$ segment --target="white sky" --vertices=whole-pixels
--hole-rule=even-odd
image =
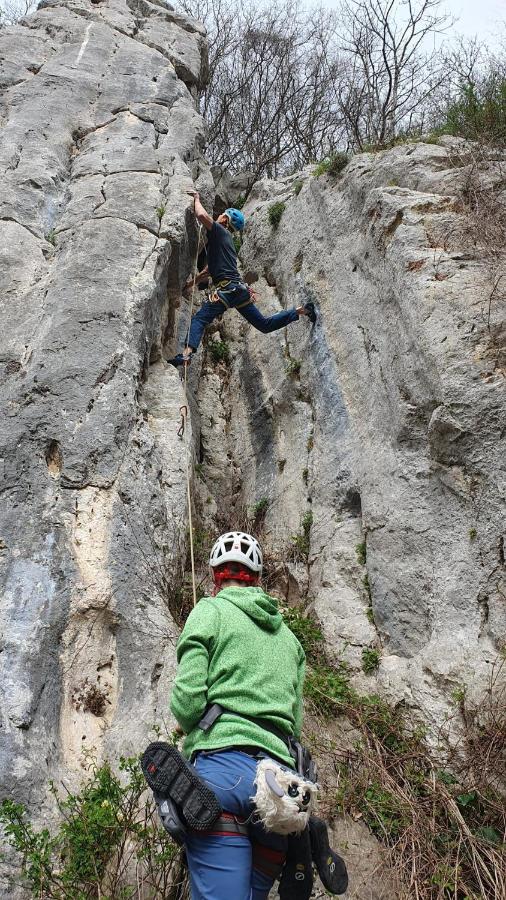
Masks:
[[[506,38],[506,0],[444,0],[442,7],[453,16],[458,19],[454,27],[455,31],[470,37],[476,34],[481,38],[487,41],[492,45],[496,45],[502,38]]]

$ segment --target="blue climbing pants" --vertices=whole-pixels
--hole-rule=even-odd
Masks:
[[[192,318],[187,343],[194,351],[198,348],[205,328],[216,318],[224,313],[227,308],[237,308],[240,313],[250,324],[263,333],[269,333],[284,327],[300,318],[295,308],[288,309],[267,317],[262,314],[251,300],[247,287],[241,284],[231,284],[225,289],[216,290],[221,301],[211,302],[205,302]]]
[[[286,853],[286,837],[266,832],[261,825],[252,822],[253,807],[251,799],[255,792],[254,782],[257,762],[253,757],[236,750],[219,751],[199,753],[194,766],[199,774],[217,796],[224,811],[236,817],[239,822],[248,824],[250,836],[223,831],[219,833],[191,831],[186,838],[186,851],[189,868],[192,900],[267,900],[269,892],[282,867]]]

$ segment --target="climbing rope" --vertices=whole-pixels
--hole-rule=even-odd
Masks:
[[[191,567],[192,583],[193,605],[195,607],[197,603],[193,531],[192,508],[190,468],[190,456],[191,450],[189,442],[188,429],[189,404],[187,391],[188,369],[189,364],[184,364],[184,368],[183,389],[186,403],[180,407],[181,419],[181,423],[177,433],[180,438],[184,437],[185,445],[186,467],[186,480],[188,511]],[[199,223],[193,282],[190,304],[190,314],[189,321],[191,321],[193,311],[195,288],[195,284],[198,268],[198,260],[202,228]]]

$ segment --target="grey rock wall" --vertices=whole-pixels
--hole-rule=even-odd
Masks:
[[[278,587],[289,600],[308,603],[322,620],[329,648],[350,662],[367,692],[377,688],[395,702],[402,700],[425,718],[434,736],[449,715],[458,726],[453,693],[465,686],[470,700],[479,700],[506,639],[506,573],[504,557],[506,426],[504,295],[499,290],[489,304],[493,284],[506,273],[504,254],[490,254],[470,225],[470,214],[463,200],[471,176],[501,193],[502,161],[491,162],[477,175],[475,162],[465,146],[450,140],[445,147],[419,143],[355,157],[339,179],[313,176],[311,169],[280,182],[259,182],[244,209],[248,222],[242,253],[243,270],[257,271],[259,306],[265,314],[312,298],[320,309],[320,321],[313,330],[302,320],[277,333],[265,336],[244,325],[237,314],[226,314],[222,331],[230,342],[233,359],[222,404],[232,412],[203,431],[204,473],[212,486],[217,443],[226,443],[236,469],[229,503],[250,510],[264,497],[269,500],[263,535]],[[301,533],[303,515],[312,513],[308,562],[295,558],[293,537]],[[364,647],[379,648],[382,660],[376,677],[365,677],[360,670]],[[216,409],[214,378],[199,385],[200,403]],[[275,201],[287,204],[277,230],[269,224],[268,210]]]
[[[183,394],[177,373],[161,361],[161,345],[171,341],[180,316],[180,287],[190,270],[197,239],[187,191],[196,182],[206,195],[213,183],[201,153],[204,126],[195,109],[194,93],[207,68],[203,28],[160,3],[139,0],[44,2],[38,12],[17,26],[0,30],[0,292],[2,315],[0,350],[0,473],[0,629],[0,775],[2,789],[40,814],[48,779],[67,780],[82,771],[83,749],[94,747],[97,756],[139,752],[153,725],[167,719],[176,630],[168,605],[180,584],[186,553],[185,447],[177,435]]]

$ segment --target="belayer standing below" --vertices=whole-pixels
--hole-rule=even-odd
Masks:
[[[207,249],[207,266],[197,274],[194,286],[211,278],[215,289],[215,299],[204,303],[192,318],[185,349],[168,362],[177,366],[190,363],[191,355],[199,346],[205,327],[228,309],[235,308],[250,324],[263,333],[270,333],[298,320],[301,315],[307,316],[313,325],[316,321],[316,314],[314,304],[309,302],[296,308],[291,308],[266,317],[259,311],[252,300],[249,287],[241,279],[238,271],[237,254],[233,239],[234,232],[242,232],[245,224],[244,215],[239,209],[229,208],[214,221],[201,204],[198,192],[193,192],[195,216],[208,232]],[[191,287],[194,283],[192,278],[186,287]]]
[[[310,813],[316,788],[315,771],[309,754],[298,741],[302,722],[302,691],[305,663],[304,649],[282,619],[276,601],[258,586],[262,568],[262,551],[255,537],[238,531],[222,535],[213,546],[209,560],[215,587],[214,596],[202,598],[189,616],[177,645],[178,670],[171,695],[171,709],[185,736],[184,753],[192,765],[173,747],[158,741],[150,745],[143,755],[143,771],[158,801],[164,827],[185,846],[193,900],[266,900],[275,879],[281,877],[279,892],[282,900],[308,900],[312,892],[314,862],[325,886],[334,894],[345,892],[348,880],[343,860],[329,847],[326,824]]]

